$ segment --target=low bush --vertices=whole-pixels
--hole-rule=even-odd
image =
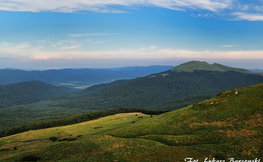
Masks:
[[[75,141],[77,139],[75,138],[69,138],[68,141]]]
[[[101,126],[99,127],[94,127],[94,129],[104,128]]]
[[[36,161],[40,160],[40,158],[33,155],[28,155],[30,156],[26,156],[21,159],[21,161]]]
[[[57,141],[59,139],[56,137],[50,137],[49,140],[51,140],[53,142]]]

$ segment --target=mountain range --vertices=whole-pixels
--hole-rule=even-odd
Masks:
[[[259,73],[255,73],[242,69],[230,67],[218,64],[209,64],[205,62],[192,61],[177,66],[168,70],[158,73],[150,74],[150,75],[129,80],[118,80],[111,83],[107,83],[91,86],[81,91],[51,98],[25,105],[21,105],[14,107],[0,110],[1,120],[0,129],[27,124],[34,122],[46,121],[89,112],[120,108],[144,108],[158,110],[174,110],[211,98],[222,91],[263,83],[263,76]]]
[[[15,83],[35,80],[40,81],[51,84],[58,85],[66,86],[72,88],[84,88],[99,83],[110,82],[114,80],[125,79],[132,79],[143,76],[149,75],[155,73],[161,72],[172,68],[172,66],[159,66],[155,66],[143,67],[133,67],[115,68],[93,69],[82,68],[80,69],[58,69],[39,71],[35,70],[31,71],[27,71],[14,69],[4,69],[0,70],[0,85],[5,85]]]
[[[126,108],[150,108],[154,106],[177,100],[183,99],[190,96],[196,97],[205,96],[212,96],[222,91],[257,84],[263,82],[263,76],[251,72],[244,69],[233,68],[218,64],[211,65],[205,62],[192,61],[192,62],[185,63],[175,67],[170,70],[135,79],[116,85],[104,88],[91,93],[73,94],[54,98],[46,103],[55,107],[81,108],[91,110],[101,110],[125,107]],[[180,108],[173,104],[173,107],[169,107],[170,110]],[[82,92],[88,92],[87,89]],[[156,108],[157,109],[161,109],[162,107]]]

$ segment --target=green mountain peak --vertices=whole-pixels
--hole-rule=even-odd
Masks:
[[[179,65],[171,69],[171,71],[180,72],[193,72],[195,70],[199,70],[216,71],[222,71],[220,72],[232,71],[244,73],[251,73],[251,72],[245,69],[237,68],[235,68],[219,64],[218,63],[210,64],[206,62],[196,61],[191,61]]]

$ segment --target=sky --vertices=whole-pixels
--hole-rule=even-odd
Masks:
[[[219,63],[230,66],[251,69],[263,69],[263,0],[138,0],[63,0],[10,0],[0,0],[0,68],[39,69],[84,68],[94,68],[161,65],[170,65],[174,66],[192,60],[205,61],[209,63]]]

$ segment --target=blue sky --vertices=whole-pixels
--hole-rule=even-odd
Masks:
[[[184,62],[194,60],[206,61],[210,63],[216,62],[235,67],[263,69],[263,0],[249,0],[243,1],[239,0],[154,0],[150,1],[142,0],[67,0],[62,3],[58,0],[0,0],[0,68],[42,69],[61,68],[94,67],[146,66],[153,65],[177,65]]]

